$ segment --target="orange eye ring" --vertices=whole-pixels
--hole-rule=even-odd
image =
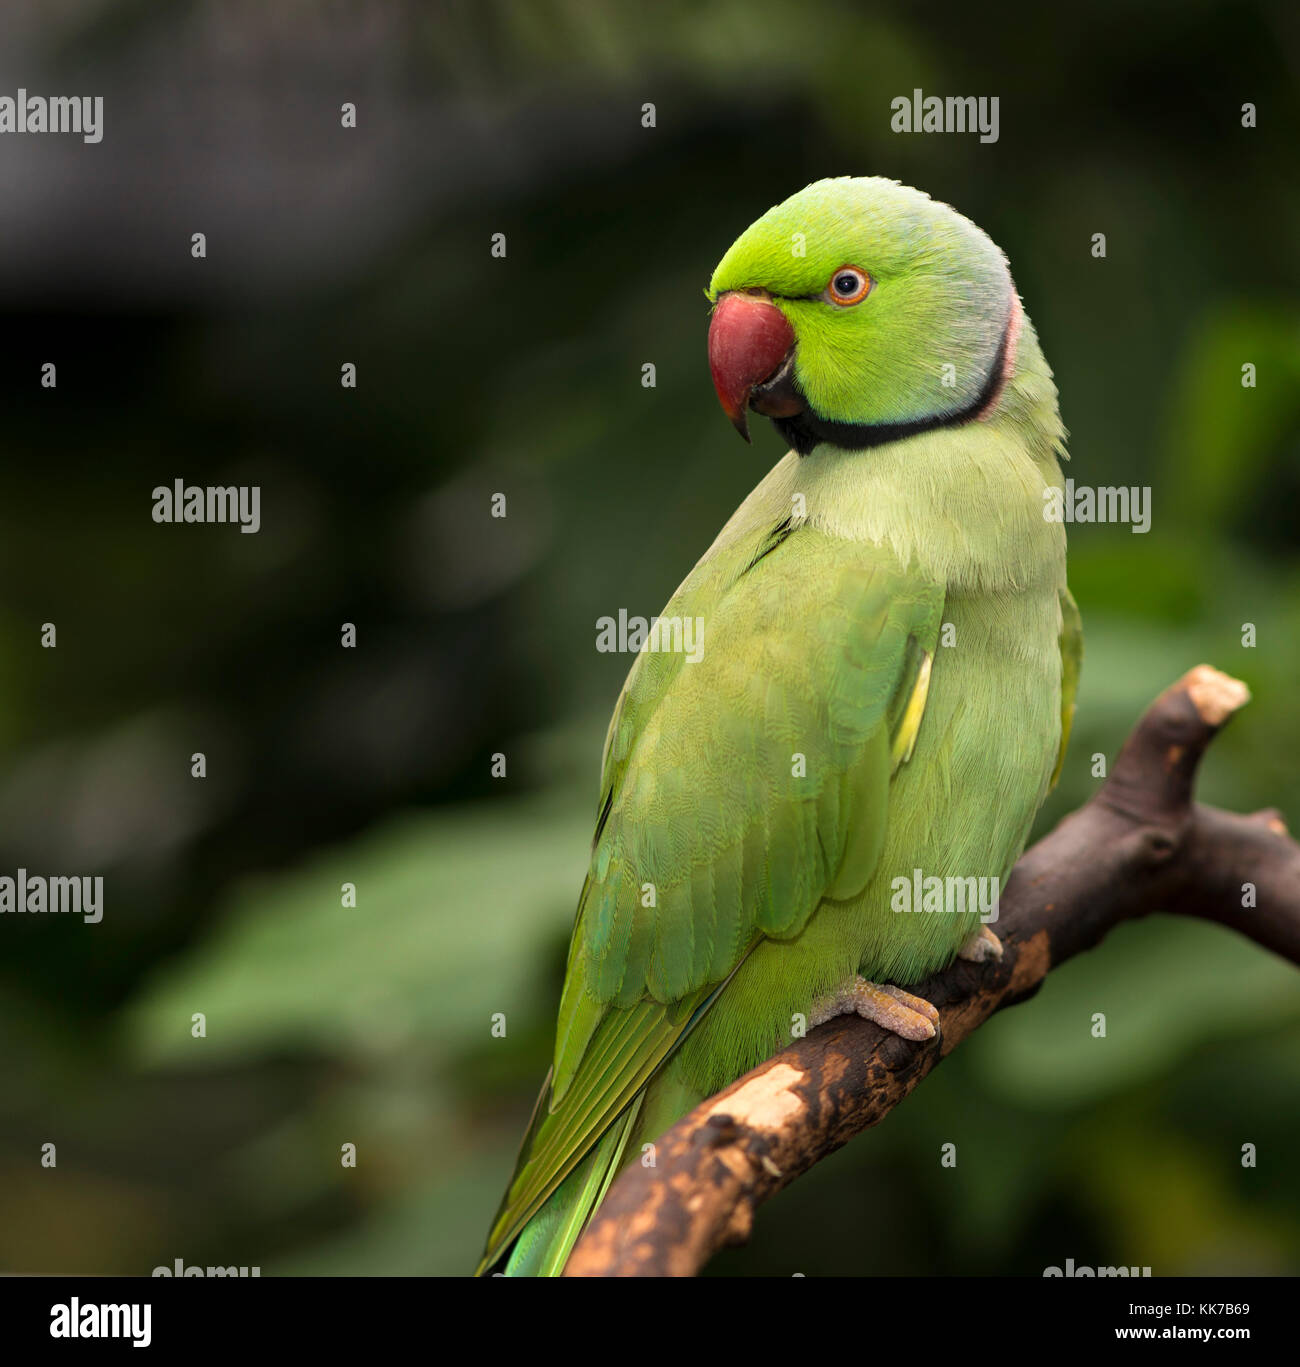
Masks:
[[[847,262],[832,273],[823,296],[827,301],[840,306],[850,306],[859,302],[869,294],[874,284],[872,277],[864,270]]]

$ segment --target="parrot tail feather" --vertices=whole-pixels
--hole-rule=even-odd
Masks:
[[[558,1187],[519,1235],[503,1274],[513,1277],[527,1276],[554,1277],[561,1275],[569,1255],[620,1168],[623,1154],[641,1107],[643,1092],[609,1128],[588,1154]]]

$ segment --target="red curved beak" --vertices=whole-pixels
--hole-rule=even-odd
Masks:
[[[708,354],[713,381],[723,410],[741,435],[749,442],[746,408],[753,390],[775,375],[787,359],[796,342],[792,327],[781,311],[766,295],[729,292],[722,295],[714,308],[708,336]]]

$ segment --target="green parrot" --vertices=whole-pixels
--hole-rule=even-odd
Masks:
[[[792,448],[742,502],[662,614],[703,624],[698,659],[650,639],[633,662],[607,732],[590,866],[578,901],[550,1068],[478,1271],[487,1272],[508,1252],[507,1275],[557,1275],[618,1171],[686,1112],[789,1043],[798,1028],[853,1011],[913,1041],[933,1037],[941,1022],[933,1005],[903,990],[962,956],[979,961],[1002,953],[977,907],[905,915],[894,897],[901,879],[1006,879],[1058,772],[1068,738],[1081,652],[1080,619],[1067,587],[1064,525],[1045,516],[1046,490],[1060,487],[1064,436],[1054,383],[999,247],[954,209],[886,178],[819,180],[762,215],[728,249],[710,280],[709,365],[722,408],[747,440],[747,409],[769,417]]]

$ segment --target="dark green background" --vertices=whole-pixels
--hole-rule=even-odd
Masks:
[[[888,174],[956,205],[1003,246],[1059,383],[1077,482],[1151,486],[1153,528],[1074,527],[1069,571],[1088,637],[1075,741],[1043,829],[1093,792],[1092,755],[1110,756],[1157,690],[1203,659],[1248,681],[1255,700],[1214,747],[1200,786],[1204,801],[1300,812],[1296,679],[1300,664],[1300,333],[1297,329],[1296,12],[1282,3],[1030,6],[864,6],[821,0],[649,5],[537,2],[232,8],[149,3],[6,14],[0,89],[105,95],[105,141],[0,137],[0,870],[104,875],[104,923],[0,920],[0,1269],[142,1273],[161,1263],[254,1264],[271,1273],[461,1273],[473,1266],[546,1062],[565,945],[590,832],[603,727],[629,661],[594,650],[598,616],[654,613],[782,447],[766,423],[744,447],[716,407],[704,354],[706,280],[728,243],[765,208],[824,174]],[[1300,982],[1294,970],[1217,928],[1154,916],[1053,976],[1037,999],[991,1022],[891,1117],[767,1207],[749,1246],[717,1260],[729,1273],[1022,1273],[1064,1263],[1150,1265],[1155,1272],[1295,1271],[1300,1263]],[[263,531],[154,525],[150,490],[174,480],[261,484]],[[915,89],[1000,98],[1001,139],[891,133],[890,101]],[[342,101],[358,103],[358,129],[338,126]],[[193,231],[208,233],[208,260],[190,258]],[[488,518],[493,492],[508,493],[508,518]],[[57,390],[38,386],[42,362],[58,364]]]

